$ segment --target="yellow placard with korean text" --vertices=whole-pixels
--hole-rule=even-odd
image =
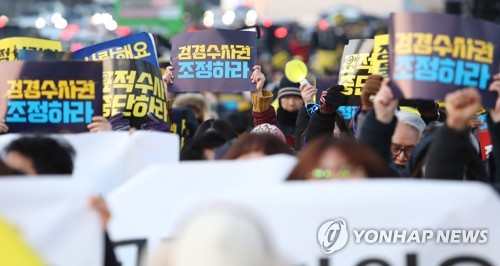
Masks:
[[[374,38],[374,47],[372,55],[372,73],[380,75],[385,78],[389,78],[389,37],[388,33],[383,35],[376,35]]]
[[[43,50],[58,51],[62,51],[62,42],[58,41],[44,39],[25,37],[9,37],[11,38],[0,39],[0,61],[17,61],[17,51],[22,49],[27,50]]]

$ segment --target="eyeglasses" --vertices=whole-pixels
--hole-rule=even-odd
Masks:
[[[393,156],[393,157],[397,157],[403,151],[406,157],[410,157],[415,147],[414,145],[405,146],[398,144],[392,143],[391,146],[391,152]]]
[[[333,171],[329,169],[316,168],[307,175],[307,178],[312,179],[318,179],[320,180],[336,178],[343,179],[347,179],[351,178],[352,174],[352,172],[356,170],[358,168],[348,167],[347,168],[337,171]]]

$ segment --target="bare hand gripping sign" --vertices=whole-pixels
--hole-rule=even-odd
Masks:
[[[257,51],[256,46],[257,41],[256,34],[252,32],[229,30],[218,30],[212,29],[189,33],[178,34],[172,38],[172,48],[171,63],[174,68],[174,74],[176,79],[172,87],[173,91],[182,92],[210,91],[229,92],[236,92],[253,90],[255,85],[251,83],[250,77],[252,69],[256,61],[256,55]]]
[[[49,133],[66,132],[88,132],[87,125],[92,122],[92,116],[99,116],[102,112],[102,66],[101,62],[53,61],[36,62],[28,61],[19,61],[15,62],[0,62],[0,118],[4,119],[9,127],[9,132],[45,132]]]
[[[395,96],[399,98],[418,99],[438,99],[443,100],[446,94],[456,90],[468,87],[473,87],[478,89],[482,96],[484,106],[489,107],[494,106],[496,95],[487,90],[494,74],[498,73],[500,50],[500,26],[490,22],[450,15],[428,13],[396,13],[391,15],[389,23],[390,45],[390,75],[392,80],[391,85]]]

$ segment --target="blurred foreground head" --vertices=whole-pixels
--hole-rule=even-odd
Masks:
[[[300,155],[297,164],[286,180],[309,180],[366,178],[377,177],[391,177],[392,174],[387,165],[374,151],[348,138],[340,139],[324,136],[324,137],[316,139],[307,146]]]
[[[12,141],[5,149],[5,163],[17,173],[29,175],[50,174],[72,174],[74,166],[73,161],[75,155],[75,151],[71,145],[65,141],[59,140],[44,136],[24,136]]]
[[[231,160],[236,159],[238,160],[243,159],[253,159],[271,155],[279,154],[283,154],[294,155],[294,153],[282,138],[280,138],[270,133],[256,133],[252,131],[252,133],[242,137],[238,139],[226,153],[223,158]]]
[[[209,208],[199,213],[185,223],[174,240],[168,245],[161,246],[156,250],[148,264],[150,266],[195,266],[206,265],[229,266],[284,266],[284,263],[280,263],[269,244],[267,236],[260,224],[249,214],[239,209],[225,206],[218,206]]]
[[[205,98],[202,94],[198,93],[184,93],[186,94],[181,94],[176,97],[173,104],[174,108],[184,107],[188,107],[192,109],[196,119],[197,119],[200,124],[208,119],[212,118],[211,112],[208,104]]]

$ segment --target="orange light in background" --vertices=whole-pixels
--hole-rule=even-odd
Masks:
[[[323,19],[319,21],[318,24],[318,28],[321,30],[327,30],[329,28],[329,24],[327,20]]]
[[[73,43],[70,48],[71,51],[74,52],[78,50],[83,48],[83,45],[80,43]]]
[[[273,24],[271,19],[265,18],[267,19],[263,19],[262,24],[264,27],[268,28],[272,26],[272,24]]]
[[[280,27],[278,28],[274,31],[274,33],[275,37],[280,39],[285,38],[288,34],[288,30],[284,27]]]
[[[115,30],[115,34],[121,37],[127,36],[130,35],[131,31],[130,27],[126,26],[120,26]]]

